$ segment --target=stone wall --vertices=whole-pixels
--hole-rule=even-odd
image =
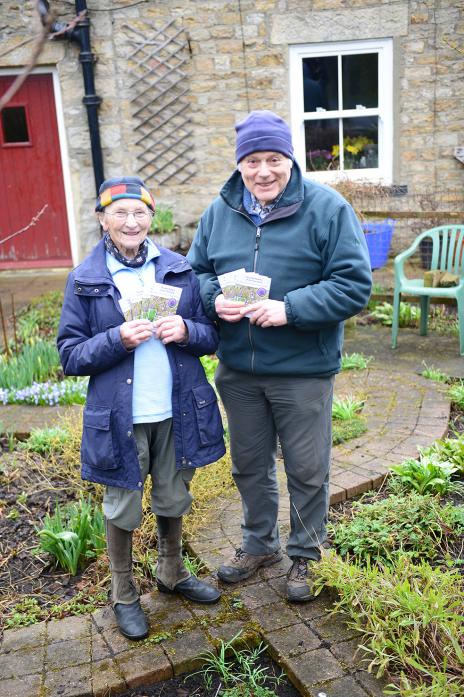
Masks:
[[[175,221],[182,225],[193,224],[234,168],[234,123],[252,109],[269,108],[290,119],[288,51],[289,44],[394,37],[395,141],[394,183],[408,185],[409,191],[463,189],[464,166],[453,157],[454,147],[463,145],[464,83],[464,58],[457,44],[464,31],[464,5],[453,0],[236,0],[227,3],[214,0],[153,0],[138,3],[122,0],[88,0],[97,94],[101,96],[100,120],[105,172],[106,177],[123,172],[153,171],[146,178],[158,201],[175,209]],[[56,67],[61,87],[80,259],[99,237],[92,214],[95,192],[86,114],[82,101],[83,86],[77,46],[66,41],[48,42],[38,64]],[[166,55],[156,51],[138,66],[133,42],[136,33],[151,52],[154,37],[171,36],[169,46],[180,52],[182,77],[173,89],[173,104],[180,104],[188,121],[177,126],[179,115],[158,129],[158,116],[149,116],[155,126],[151,133],[141,123],[158,97],[152,76],[164,71],[167,86],[178,68],[166,68]],[[35,25],[33,3],[0,0],[0,68],[23,66],[29,59]],[[65,0],[50,2],[61,20],[72,20],[75,4]],[[169,168],[178,161],[180,176],[169,175]],[[161,185],[157,184],[165,172],[170,177]],[[170,106],[163,106],[162,115],[168,114]],[[166,86],[162,100],[170,93]],[[172,151],[171,163],[165,157]]]

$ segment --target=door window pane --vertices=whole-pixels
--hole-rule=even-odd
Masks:
[[[26,143],[30,142],[27,124],[25,106],[17,106],[15,107],[6,107],[1,111],[2,124],[4,143]]]
[[[371,117],[349,118],[343,119],[343,137],[344,159],[344,170],[355,169],[378,168],[378,116]]]
[[[306,112],[317,111],[318,109],[331,110],[338,110],[338,99],[337,56],[305,58],[303,58],[303,76],[304,110]]]
[[[358,104],[367,108],[378,108],[378,53],[367,54],[347,55],[342,56],[342,80],[343,102],[343,109],[356,109]]]
[[[320,120],[305,121],[306,170],[310,171],[339,170],[339,119],[320,119]]]

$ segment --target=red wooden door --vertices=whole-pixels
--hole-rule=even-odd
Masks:
[[[61,267],[72,265],[65,197],[52,78],[51,74],[30,75],[21,88],[0,113],[0,269],[10,268]],[[5,242],[3,240],[27,225],[45,204],[46,209],[36,224]],[[14,80],[14,76],[0,76],[0,95],[4,94]]]

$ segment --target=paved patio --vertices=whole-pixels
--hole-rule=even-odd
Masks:
[[[284,589],[289,560],[285,558],[280,564],[263,570],[237,588],[226,587],[224,597],[219,605],[207,608],[154,592],[143,597],[142,601],[150,619],[151,632],[149,640],[135,644],[127,641],[118,633],[111,608],[99,610],[89,616],[68,618],[5,632],[0,651],[0,697],[107,697],[132,687],[159,681],[191,670],[199,665],[199,655],[221,639],[228,640],[241,630],[254,641],[265,639],[271,653],[304,696],[315,697],[323,693],[329,697],[379,697],[384,684],[370,676],[356,655],[357,638],[341,621],[326,616],[332,600],[325,594],[313,602],[298,606],[286,603]],[[375,362],[368,370],[346,372],[337,376],[335,391],[340,396],[351,394],[367,397],[364,413],[369,429],[364,436],[334,448],[330,487],[332,504],[381,484],[390,464],[417,453],[417,445],[427,445],[446,432],[449,414],[449,403],[441,387],[409,371],[389,370]],[[214,519],[205,530],[200,531],[191,545],[193,551],[211,570],[240,543],[240,500],[236,495],[216,502]],[[0,418],[5,424],[7,413],[16,430],[24,431],[22,424],[32,424],[29,407],[1,407]],[[280,525],[284,545],[288,524],[289,507],[282,464],[280,463],[281,502]],[[47,408],[42,415],[52,422],[60,408]]]
[[[227,587],[218,606],[204,607],[155,592],[143,596],[142,602],[149,616],[151,630],[149,640],[135,644],[124,639],[117,630],[112,611],[107,607],[87,616],[68,618],[5,632],[0,649],[0,697],[106,697],[190,671],[199,666],[199,655],[221,639],[228,640],[241,630],[251,641],[266,640],[271,653],[303,695],[313,697],[380,697],[384,683],[369,675],[356,652],[357,638],[340,620],[327,617],[331,601],[327,594],[301,606],[288,604],[284,598],[285,575],[290,561],[284,559],[280,564],[263,570],[238,587]],[[400,330],[399,346],[396,351],[389,350],[389,329],[382,327],[360,327],[347,331],[345,345],[346,352],[358,351],[375,357],[368,370],[345,372],[336,377],[335,390],[338,397],[350,394],[367,398],[363,413],[369,430],[361,437],[334,448],[330,487],[332,504],[381,485],[390,464],[417,454],[417,445],[428,445],[446,432],[450,405],[443,388],[417,374],[423,360],[456,377],[464,377],[464,360],[458,356],[458,337],[421,337],[411,330]],[[240,543],[240,500],[236,495],[216,502],[214,520],[192,540],[192,551],[208,565],[212,574],[216,565]],[[52,423],[62,408],[42,409],[40,418],[32,407],[0,407],[0,421],[13,430],[24,433],[39,419],[42,423]],[[280,525],[284,545],[288,524],[289,507],[282,464],[280,463],[281,502]]]

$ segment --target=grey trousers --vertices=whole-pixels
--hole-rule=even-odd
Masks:
[[[215,381],[227,414],[231,442],[232,474],[241,496],[243,509],[243,551],[256,555],[268,554],[278,549],[280,544],[277,520],[279,503],[279,495],[276,471],[277,434],[281,444],[290,499],[290,532],[286,550],[289,557],[300,556],[316,560],[320,558],[320,546],[326,538],[331,440],[331,415],[334,377],[318,378],[259,376],[235,371],[220,363],[216,372]]]
[[[149,473],[152,481],[151,504],[152,511],[157,515],[168,517],[180,517],[189,511],[192,501],[192,497],[189,490],[189,484],[196,470],[176,470],[174,443],[172,428],[172,418],[160,422],[143,424],[135,424],[133,429],[137,447],[142,479],[144,483]],[[118,527],[129,532],[139,527],[142,520],[142,496],[144,492],[109,486],[105,490],[103,501],[103,509],[105,517]]]

